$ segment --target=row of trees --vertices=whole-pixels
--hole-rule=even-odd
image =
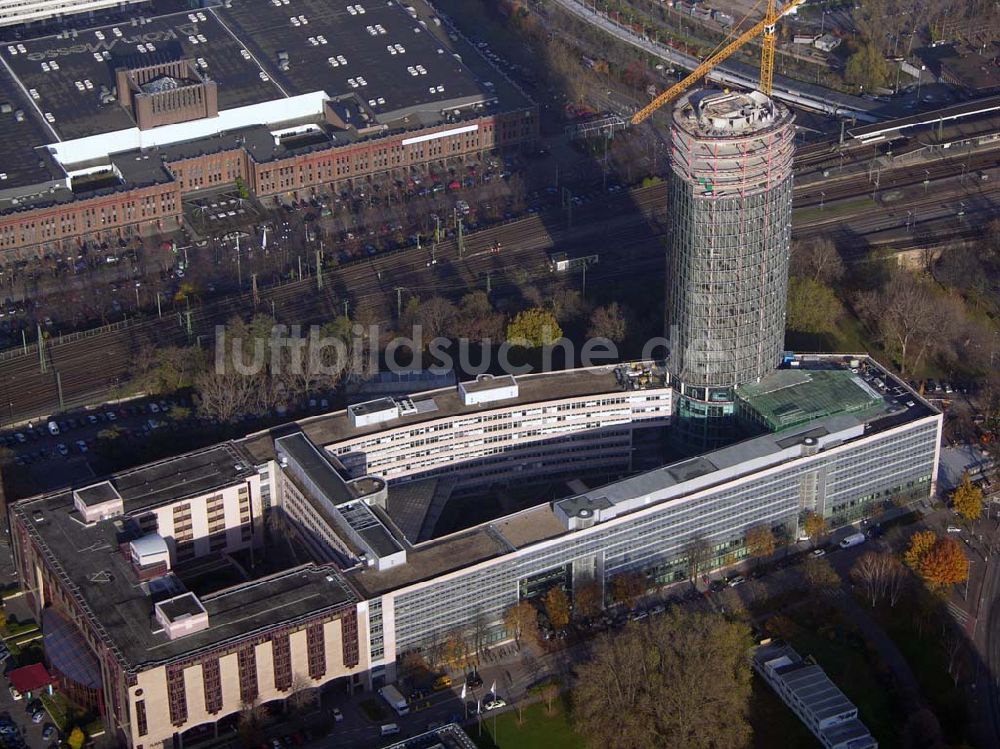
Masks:
[[[665,614],[649,621],[647,626],[627,628],[618,634],[600,636],[593,645],[591,658],[577,668],[577,683],[573,691],[574,723],[588,746],[624,749],[646,749],[653,746],[698,749],[747,746],[751,733],[748,717],[751,688],[750,648],[752,641],[748,624],[709,614],[672,607]]]
[[[318,327],[317,336],[306,330],[284,329],[270,315],[257,315],[248,320],[233,317],[225,327],[225,339],[217,339],[214,353],[195,347],[139,347],[135,361],[135,387],[151,394],[169,394],[191,386],[199,395],[199,415],[218,422],[232,422],[248,415],[272,414],[279,405],[300,400],[337,387],[347,376],[365,377],[376,367],[381,348],[392,339],[392,331],[376,323],[376,341],[369,335],[371,327],[356,337],[352,320],[341,315]],[[417,325],[421,331],[420,344],[425,350],[436,337],[497,345],[505,341],[528,349],[549,344],[563,336],[561,321],[572,321],[581,310],[590,315],[586,334],[620,343],[627,333],[627,313],[618,302],[588,310],[575,293],[553,295],[545,304],[527,307],[509,318],[497,309],[484,291],[466,293],[457,304],[441,296],[409,300],[396,326],[401,334],[412,338]],[[282,343],[273,347],[277,335]]]
[[[905,376],[912,376],[931,364],[945,370],[988,371],[996,348],[992,331],[983,314],[995,315],[998,311],[995,279],[1000,276],[1000,222],[996,222],[977,246],[949,248],[940,254],[928,254],[915,269],[900,266],[894,258],[876,253],[870,260],[853,268],[850,274],[833,242],[824,236],[793,242],[790,266],[787,314],[787,328],[795,333],[819,336],[833,334],[849,308],[864,323],[877,343]]]

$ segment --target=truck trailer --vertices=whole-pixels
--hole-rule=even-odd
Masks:
[[[390,684],[380,688],[379,691],[380,696],[388,703],[399,716],[403,716],[409,713],[409,706],[405,698],[395,685]]]

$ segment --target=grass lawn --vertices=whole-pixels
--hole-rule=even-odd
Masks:
[[[867,334],[860,321],[851,314],[849,310],[845,310],[844,314],[831,331],[822,333],[804,333],[786,330],[785,346],[790,350],[800,352],[809,352],[822,351],[844,353],[857,353],[873,350],[874,346],[871,342],[867,342]]]
[[[552,716],[546,715],[544,703],[536,703],[524,709],[524,724],[518,727],[516,710],[495,717],[484,716],[481,737],[478,725],[472,724],[465,729],[480,749],[579,749],[584,746],[583,739],[574,730],[570,724],[567,713],[563,705],[559,704],[557,713]]]
[[[876,672],[875,665],[869,658],[864,645],[852,627],[845,622],[836,610],[826,609],[820,617],[821,621],[802,621],[793,615],[800,625],[800,629],[790,642],[803,657],[811,655],[830,678],[858,708],[861,721],[868,727],[883,749],[895,749],[900,747],[899,728],[905,720],[896,701]]]
[[[774,747],[793,747],[797,749],[820,749],[820,743],[793,712],[788,708],[768,685],[755,674],[753,678],[750,705],[750,721],[753,731],[752,749],[774,749]]]
[[[59,693],[57,692],[52,695],[44,694],[38,695],[40,699],[52,720],[59,730],[64,731],[67,729],[70,715],[73,711],[73,706]]]

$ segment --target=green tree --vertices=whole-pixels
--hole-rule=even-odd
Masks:
[[[239,197],[244,200],[250,198],[250,192],[248,187],[242,177],[237,176],[235,180],[235,186]]]
[[[832,331],[843,312],[842,304],[831,288],[812,278],[790,277],[788,287],[788,297],[786,327],[791,330],[802,333],[824,333]]]
[[[845,70],[845,80],[850,84],[863,87],[869,90],[885,86],[888,79],[888,72],[885,58],[874,44],[866,42],[861,44],[855,52],[848,57]]]
[[[535,348],[551,344],[563,336],[562,330],[552,312],[543,308],[535,307],[518,313],[515,317],[507,326],[506,335],[507,341],[512,344],[526,348]]]
[[[646,749],[650,747],[683,747],[687,749],[710,749],[747,746],[751,734],[748,717],[751,683],[750,654],[751,637],[748,625],[713,613],[694,612],[674,606],[668,612],[649,621],[648,626],[627,628],[624,632],[602,636],[594,642],[591,659],[578,666],[572,704],[578,706],[573,720],[589,748]]]
[[[953,508],[966,520],[975,521],[981,516],[983,508],[983,493],[981,488],[971,482],[968,472],[965,472],[961,484],[952,492],[951,499]]]

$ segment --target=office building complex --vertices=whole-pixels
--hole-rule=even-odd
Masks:
[[[0,27],[31,23],[98,11],[119,8],[135,2],[142,2],[146,0],[0,0]]]
[[[760,380],[780,363],[783,348],[792,202],[793,115],[787,108],[758,92],[743,93],[699,90],[682,97],[673,112],[670,188],[670,258],[668,264],[667,334],[671,341],[670,371],[679,392],[676,434],[681,443],[692,448],[718,446],[733,438],[735,387]]]
[[[725,447],[646,468],[655,439],[672,429],[674,391],[668,373],[650,362],[521,376],[486,377],[400,398],[386,397],[22,502],[11,509],[13,547],[22,585],[44,628],[47,656],[63,690],[100,710],[112,732],[131,747],[193,745],[230,728],[248,698],[278,706],[305,689],[367,687],[394,680],[400,656],[415,649],[433,655],[450,636],[474,637],[478,645],[508,639],[503,614],[519,600],[536,598],[558,584],[570,593],[593,580],[607,593],[616,574],[641,571],[652,585],[684,579],[692,543],[708,546],[711,568],[743,559],[748,528],[765,525],[785,540],[797,539],[804,515],[815,511],[837,527],[867,516],[881,505],[929,496],[936,473],[942,414],[867,357],[799,356],[780,369],[733,390],[735,417],[750,436]]]
[[[242,189],[267,202],[305,199],[319,191],[338,191],[356,181],[382,174],[405,184],[412,167],[531,143],[538,135],[537,109],[531,100],[480,57],[475,48],[395,1],[332,6],[319,0],[297,0],[294,7],[277,0],[236,0],[201,10],[132,19],[130,24],[110,25],[0,45],[0,126],[4,133],[0,155],[0,260],[56,251],[66,243],[101,242],[179,227],[184,219],[184,198],[194,192]]]
[[[42,626],[46,658],[63,692],[76,702],[99,712],[121,742],[133,747],[172,746],[175,735],[190,744],[234,729],[240,712],[248,704],[279,702],[335,680],[359,686],[368,670],[367,651],[358,650],[361,600],[335,566],[279,557],[265,545],[266,520],[273,501],[274,474],[254,464],[238,444],[225,444],[121,473],[96,483],[54,493],[12,509],[13,538],[23,589]]]

